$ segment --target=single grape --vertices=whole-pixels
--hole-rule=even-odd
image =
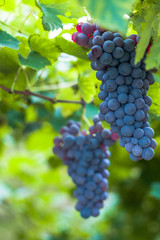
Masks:
[[[115,48],[115,45],[113,41],[109,40],[108,40],[104,42],[103,46],[103,50],[108,53],[112,53]]]
[[[149,147],[144,149],[143,148],[142,157],[143,158],[146,160],[151,160],[152,159],[154,155],[154,151],[153,148]]]
[[[112,55],[106,52],[105,52],[101,55],[100,60],[100,61],[102,64],[109,65],[112,61]]]
[[[104,38],[103,40],[102,36],[95,36],[93,39],[93,45],[100,45],[102,47],[104,42]]]
[[[102,36],[105,41],[108,40],[113,40],[114,36],[112,32],[104,32],[102,35]]]
[[[134,50],[135,48],[135,42],[131,39],[125,39],[124,42],[124,50],[128,52],[130,52]]]
[[[128,102],[128,95],[125,93],[121,93],[120,95],[119,93],[118,99],[119,103],[124,104]]]
[[[75,40],[76,44],[80,45],[81,46],[86,46],[88,44],[89,40],[88,36],[87,35],[83,33],[80,33],[76,35]]]
[[[85,34],[89,35],[93,33],[93,25],[89,23],[83,23],[81,26],[81,31]]]
[[[129,137],[133,135],[135,129],[133,125],[129,126],[128,125],[124,125],[121,129],[121,134],[126,137]]]
[[[123,57],[124,53],[124,52],[123,48],[119,47],[115,47],[114,51],[112,53],[113,57],[117,59],[119,59]]]
[[[91,48],[91,52],[94,57],[98,58],[102,55],[103,51],[101,47],[99,45],[95,45]]]
[[[133,147],[132,150],[132,154],[136,157],[140,157],[142,154],[142,147],[141,147],[137,145]]]
[[[118,66],[118,70],[121,75],[126,76],[130,75],[130,74],[132,71],[133,73],[132,68],[129,63],[122,63]]]
[[[127,103],[124,108],[125,113],[128,115],[134,115],[136,111],[136,107],[135,104],[131,103]]]

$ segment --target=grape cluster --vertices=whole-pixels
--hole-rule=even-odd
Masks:
[[[154,83],[154,78],[151,72],[145,70],[144,58],[135,65],[135,44],[134,40],[129,38],[124,40],[120,34],[108,32],[107,31],[97,35],[93,39],[93,43],[94,45],[88,55],[92,63],[91,65],[94,70],[98,70],[96,74],[97,78],[102,81],[100,88],[99,98],[103,101],[99,106],[100,112],[100,120],[104,120],[109,123],[110,123],[112,131],[118,133],[120,139],[119,143],[123,147],[130,153],[131,160],[136,161],[141,159],[150,160],[154,155],[154,148],[156,147],[156,143],[153,138],[154,132],[147,121],[149,117],[148,115],[149,107],[152,103],[151,97],[147,96],[147,91],[150,85]]]
[[[68,121],[67,126],[62,127],[60,131],[62,137],[56,137],[54,140],[55,147],[54,145],[53,151],[68,167],[68,173],[71,178],[76,185],[76,189],[73,196],[77,198],[76,210],[80,211],[80,213],[83,218],[87,218],[91,216],[95,217],[99,215],[100,208],[104,207],[103,206],[103,201],[108,198],[108,193],[106,192],[108,188],[108,183],[109,171],[106,169],[109,167],[110,163],[109,159],[110,155],[108,148],[110,146],[117,140],[118,135],[113,133],[109,129],[103,129],[103,127],[97,115],[93,119],[94,125],[89,128],[90,134],[88,134],[84,131],[80,131],[80,123],[72,120]]]
[[[103,82],[100,86],[99,99],[103,101],[99,106],[100,112],[99,116],[100,120],[110,123],[112,131],[118,134],[120,138],[119,143],[123,147],[130,153],[131,160],[136,161],[141,159],[150,160],[154,155],[154,149],[156,146],[156,141],[153,139],[154,133],[148,122],[149,114],[148,116],[149,107],[152,103],[151,98],[147,94],[147,90],[149,89],[149,85],[153,84],[155,80],[151,72],[145,70],[145,62],[144,64],[145,57],[135,65],[135,48],[140,38],[137,35],[133,34],[128,38],[124,40],[120,33],[114,33],[103,30],[96,26],[96,30],[94,30],[91,49],[88,56],[91,61],[91,68],[96,71],[96,78]],[[145,52],[149,52],[150,44]]]

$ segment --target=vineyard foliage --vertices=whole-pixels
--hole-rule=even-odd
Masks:
[[[83,22],[90,21],[95,22],[103,28],[121,33],[124,37],[136,33],[141,37],[136,49],[136,63],[142,58],[149,43],[151,43],[151,47],[145,61],[147,70],[151,69],[154,74],[156,81],[149,89],[148,93],[153,102],[149,112],[150,116],[149,122],[155,131],[155,139],[160,145],[160,29],[160,4],[158,0],[109,0],[71,0],[0,0],[0,159],[0,237],[9,240],[46,240],[75,239],[102,240],[106,238],[112,240],[123,239],[138,240],[149,239],[158,240],[160,236],[159,232],[160,226],[160,212],[159,208],[160,192],[160,178],[159,174],[160,156],[159,146],[155,151],[155,157],[149,162],[140,161],[135,163],[130,160],[127,153],[117,143],[111,147],[112,154],[111,159],[110,196],[100,216],[96,219],[90,219],[85,223],[74,210],[75,201],[72,196],[74,185],[66,174],[66,169],[58,158],[52,152],[53,138],[58,135],[58,131],[71,118],[77,121],[81,121],[82,127],[87,130],[93,116],[98,113],[98,106],[100,102],[98,95],[100,83],[91,69],[87,54],[89,49],[78,46],[71,40],[71,36],[76,30],[77,22]],[[54,104],[37,96],[24,96],[24,94],[16,94],[16,90],[23,92],[27,90],[56,100],[79,101],[85,100],[86,104],[85,108],[80,104],[58,102]]]

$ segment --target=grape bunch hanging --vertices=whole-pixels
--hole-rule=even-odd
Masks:
[[[144,62],[146,53],[148,52],[151,45],[149,45],[143,58],[141,61],[135,64],[135,53],[136,45],[140,38],[134,34],[125,39],[124,40],[120,33],[113,33],[100,28],[94,24],[88,23],[79,23],[77,26],[77,32],[72,35],[72,40],[79,45],[91,49],[88,56],[91,61],[91,68],[96,71],[96,78],[102,82],[100,86],[99,99],[103,101],[99,106],[100,111],[99,116],[100,120],[109,123],[113,132],[118,134],[120,138],[119,142],[120,146],[124,147],[130,154],[131,160],[136,161],[141,159],[150,160],[153,158],[156,145],[156,141],[153,139],[154,135],[154,131],[148,122],[149,114],[148,116],[149,107],[152,103],[152,99],[147,94],[147,90],[149,89],[149,85],[153,84],[155,80],[151,72],[145,70],[145,64]]]
[[[108,198],[108,181],[109,173],[108,168],[110,164],[109,158],[110,154],[108,147],[113,145],[114,142],[118,139],[118,135],[113,133],[107,129],[103,129],[102,124],[97,115],[93,119],[94,125],[89,128],[90,133],[88,134],[84,131],[80,131],[80,123],[72,120],[68,121],[67,126],[62,127],[60,131],[62,136],[54,138],[54,145],[53,152],[58,155],[59,158],[62,159],[63,163],[68,166],[68,173],[71,178],[76,185],[76,189],[74,192],[74,197],[77,198],[76,210],[80,211],[80,213],[83,218],[87,218],[91,216],[95,217],[99,215],[100,210],[103,206],[103,201]]]
[[[72,36],[72,40],[77,44],[83,47],[90,49],[88,56],[91,61],[91,68],[96,71],[96,78],[101,81],[100,90],[98,97],[102,101],[99,106],[100,111],[99,116],[94,116],[93,121],[94,125],[89,128],[89,135],[84,131],[80,131],[80,123],[70,120],[67,125],[61,128],[60,132],[62,136],[54,138],[54,146],[53,151],[68,167],[68,174],[76,185],[76,189],[73,194],[77,199],[76,210],[78,210],[83,218],[88,218],[91,216],[98,216],[103,205],[103,201],[108,198],[108,181],[109,173],[108,168],[110,164],[109,160],[110,154],[108,147],[112,146],[114,142],[120,138],[119,142],[120,146],[124,147],[130,155],[131,160],[136,161],[142,159],[149,160],[153,159],[156,142],[153,138],[154,136],[154,131],[150,126],[148,122],[149,114],[148,116],[149,107],[152,103],[152,99],[147,94],[150,85],[154,83],[154,78],[151,72],[145,70],[145,56],[149,51],[151,44],[147,47],[146,52],[142,60],[135,64],[135,54],[136,46],[140,38],[134,34],[130,35],[128,38],[124,39],[120,33],[113,33],[100,28],[96,25],[91,23],[80,23],[76,25],[77,31]],[[103,129],[101,121],[105,121],[110,124],[111,130]]]

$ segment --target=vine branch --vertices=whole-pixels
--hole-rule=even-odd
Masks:
[[[26,96],[33,96],[43,99],[52,103],[53,104],[60,103],[64,103],[79,104],[83,106],[83,108],[86,104],[86,103],[83,99],[80,101],[68,100],[64,100],[56,99],[55,97],[53,98],[49,97],[36,93],[33,92],[27,89],[23,91],[17,90],[12,91],[11,89],[6,87],[2,85],[0,85],[0,89],[4,90],[5,91],[10,94],[18,94]]]

